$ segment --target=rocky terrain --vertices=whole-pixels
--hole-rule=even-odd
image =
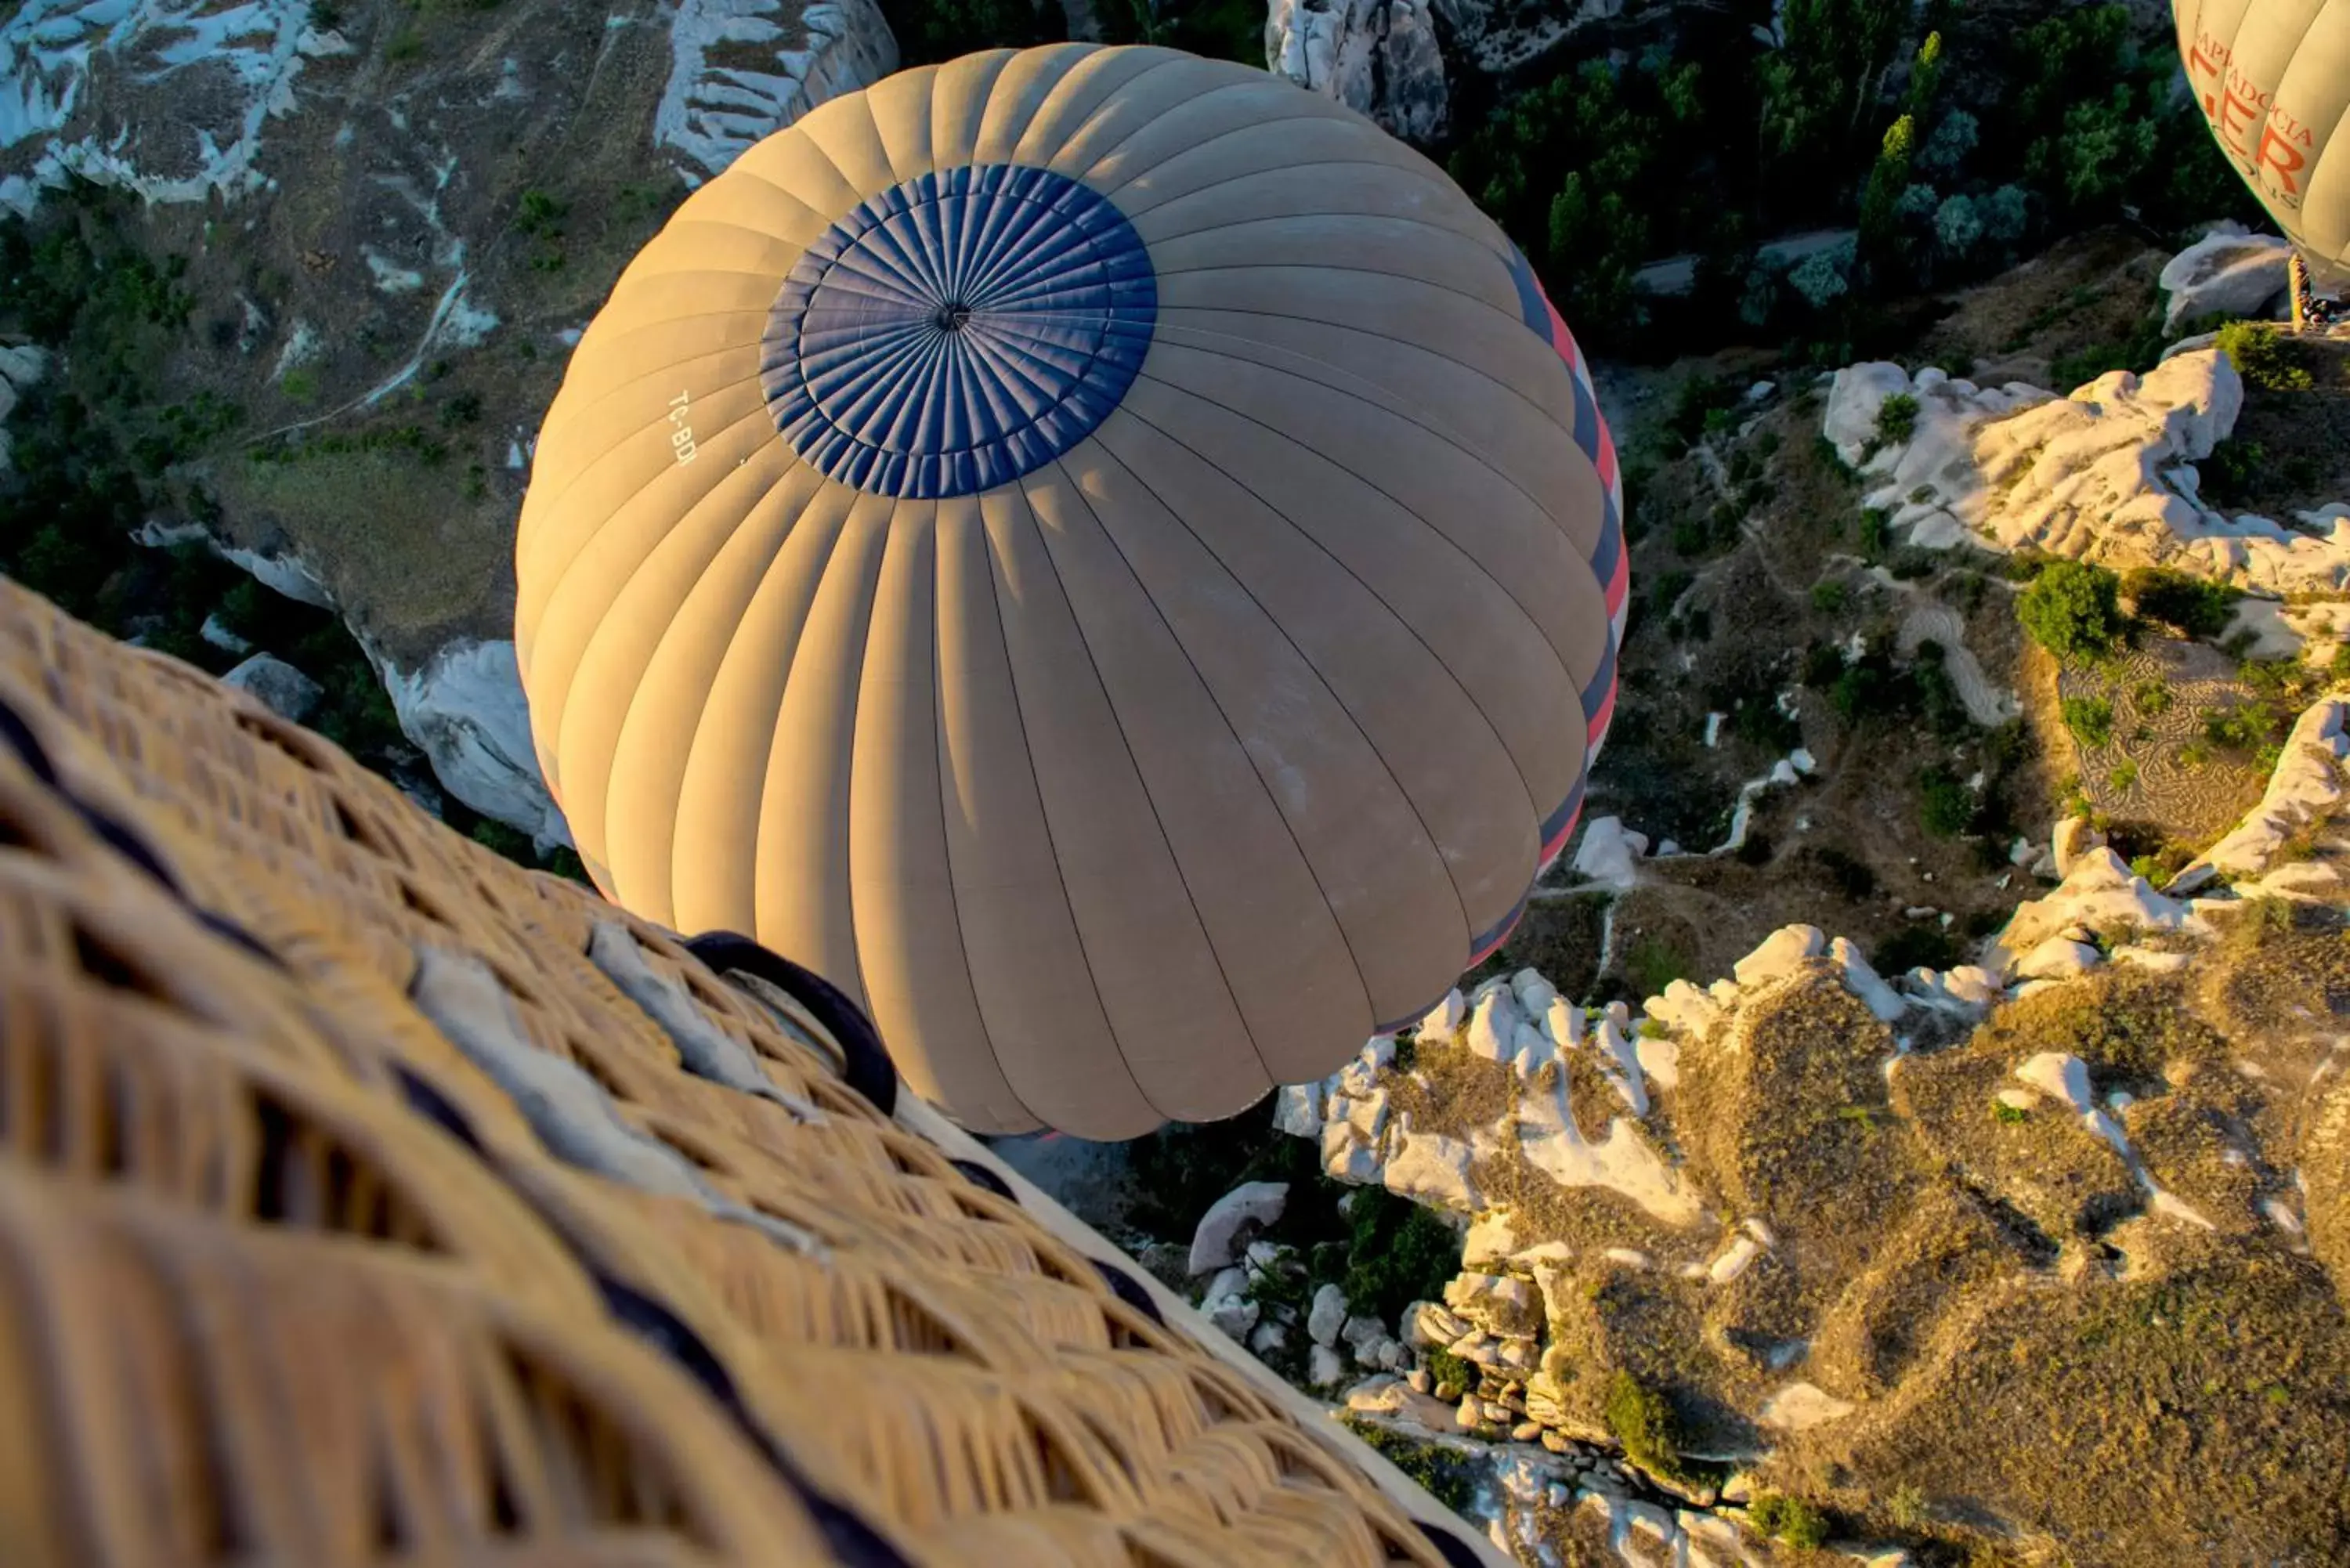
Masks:
[[[473,810],[553,843],[565,833],[536,774],[511,642],[512,535],[538,420],[559,381],[566,352],[624,264],[684,192],[816,102],[895,69],[897,47],[870,0],[630,0],[589,9],[542,0],[26,0],[0,13],[0,207],[36,216],[19,288],[45,281],[74,296],[43,323],[85,348],[40,415],[57,429],[67,398],[92,410],[108,445],[165,441],[181,512],[148,539],[214,538],[275,587],[334,609],[357,636],[403,731],[446,791]],[[186,331],[170,336],[143,323],[144,298],[81,297],[87,270],[108,265],[154,268],[153,288],[185,305]],[[132,372],[99,385],[91,340],[120,347]],[[24,362],[0,363],[0,410],[16,402]],[[78,434],[77,461],[103,466]],[[211,644],[172,651],[227,659]]]
[[[2122,223],[2072,233],[1998,277],[1796,324],[1832,340],[1595,368],[1626,464],[1636,594],[1617,715],[1580,836],[1507,946],[1424,1022],[1240,1120],[1117,1147],[1023,1139],[1001,1150],[1199,1298],[1217,1323],[1399,1458],[1529,1564],[1862,1562],[1943,1565],[2349,1562],[2350,1120],[2344,677],[2350,676],[2350,342],[2246,337],[2283,290],[2277,244],[2224,224],[2189,245]],[[0,464],[16,468],[8,570],[323,727],[452,817],[556,846],[564,831],[536,775],[509,637],[511,527],[564,355],[627,257],[684,192],[815,101],[887,72],[898,51],[872,0],[628,0],[584,12],[540,0],[27,0],[0,7],[0,202],[25,221],[1,224]],[[1461,134],[1503,78],[1567,43],[1634,36],[1669,9],[1408,0],[1273,0],[1263,32],[1267,66],[1430,145]],[[1755,247],[1752,280],[1833,301],[1857,275],[1850,214],[1816,214]],[[1960,234],[2016,188],[1966,194],[1945,146],[1912,234]],[[1718,294],[1717,258],[1648,250],[1640,298]],[[2062,651],[2026,627],[2045,605],[2072,607]],[[1791,47],[1777,7],[1757,47]]]

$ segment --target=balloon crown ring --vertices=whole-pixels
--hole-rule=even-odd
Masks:
[[[943,498],[996,488],[1055,461],[1087,438],[1120,403],[1139,370],[1156,326],[1158,285],[1144,243],[1114,202],[1079,182],[1037,166],[967,165],[924,175],[868,198],[806,249],[779,289],[762,343],[762,384],[777,430],[802,459],[834,481],[898,498]]]

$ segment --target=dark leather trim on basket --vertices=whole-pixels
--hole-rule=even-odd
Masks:
[[[845,1054],[845,1081],[886,1116],[894,1115],[899,1085],[897,1074],[879,1034],[861,1008],[822,977],[736,932],[711,931],[684,940],[684,948],[722,978],[726,970],[739,970],[774,985],[805,1007],[831,1033]]]
[[[430,1080],[405,1064],[394,1063],[391,1070],[410,1109],[442,1128],[478,1158],[487,1160],[487,1152],[463,1112]]]
[[[1148,1317],[1163,1329],[1167,1326],[1162,1312],[1147,1289],[1129,1272],[1097,1258],[1090,1259],[1112,1293],[1122,1302]]]
[[[1483,1568],[1483,1559],[1456,1532],[1424,1520],[1416,1520],[1421,1532],[1435,1545],[1439,1552],[1453,1568]]]
[[[58,781],[53,763],[28,724],[4,701],[0,701],[0,741],[8,744],[40,782],[52,788],[57,787]]]
[[[692,1328],[660,1302],[597,1270],[595,1281],[613,1318],[641,1340],[662,1354],[704,1389],[767,1460],[808,1511],[842,1568],[911,1568],[905,1559],[855,1511],[816,1488],[749,1410],[725,1366]]]
[[[1017,1206],[1020,1200],[1013,1189],[995,1172],[979,1162],[959,1158],[951,1158],[949,1162],[956,1170],[973,1184]]]
[[[194,903],[173,874],[143,839],[113,817],[93,806],[66,788],[36,736],[11,707],[0,701],[0,739],[14,750],[35,777],[70,806],[97,837],[161,886],[204,927],[271,967],[282,970],[286,967],[278,955],[232,919]]]

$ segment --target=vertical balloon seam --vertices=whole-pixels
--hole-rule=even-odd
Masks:
[[[1406,348],[1485,381],[1498,392],[1507,394],[1570,446],[1575,445],[1572,423],[1561,424],[1553,411],[1518,387],[1478,365],[1466,361],[1437,346],[1399,338],[1353,321],[1223,304],[1193,304],[1162,307],[1160,318],[1192,317],[1252,317],[1287,322]],[[1231,333],[1177,321],[1175,326],[1203,337],[1239,337]],[[1331,369],[1379,388],[1387,396],[1400,400],[1401,393],[1334,364]],[[1444,432],[1456,445],[1466,444],[1466,433]],[[1286,350],[1312,362],[1329,364],[1298,349]],[[1518,487],[1533,493],[1523,483]]]
[[[677,808],[682,804],[691,772],[691,759],[705,725],[711,722],[715,688],[734,637],[784,553],[799,521],[815,499],[815,488],[774,531],[772,546],[742,599],[743,607],[734,618],[733,629],[719,651],[683,737],[677,762],[674,797],[671,804],[669,850],[660,869],[665,904],[674,912],[678,907],[678,859],[681,836],[677,830]],[[788,472],[745,514],[744,524],[763,504],[775,497],[795,477]],[[706,573],[687,596],[681,613],[709,579]],[[741,911],[721,911],[724,923],[740,923]],[[728,545],[744,536],[739,523]],[[660,660],[658,647],[647,669]],[[745,554],[756,554],[755,541]],[[779,510],[793,504],[777,502]]]
[[[946,735],[947,713],[944,644],[946,632],[941,621],[948,597],[943,581],[946,561],[942,526],[933,551],[931,649],[932,652],[932,727],[937,763],[937,794],[949,915],[953,923],[962,987],[970,996],[971,1016],[978,1023],[993,1077],[1003,1085],[1003,1093],[1019,1110],[1043,1126],[1044,1120],[1024,1099],[997,1054],[971,956],[955,877],[953,838],[949,827],[947,794],[951,784],[950,745]],[[993,559],[973,497],[971,521],[980,525],[979,553],[987,565],[992,585],[995,585]],[[1011,672],[1008,644],[1006,648],[1007,678],[1017,703],[1016,677]],[[993,587],[1001,638],[1002,598],[1000,586]]]
[[[725,550],[728,540],[739,535],[743,517],[771,486],[760,487],[755,474],[740,487],[754,492],[749,506],[737,506],[733,500],[716,509],[717,517],[738,514],[661,616],[661,623],[641,659],[629,659],[612,680],[615,689],[625,681],[628,690],[609,742],[600,792],[591,790],[582,800],[601,794],[599,821],[607,825],[619,818],[612,800],[629,750],[625,742],[662,646],[678,628],[681,610]],[[619,635],[623,626],[634,636],[648,617],[641,613],[615,615],[630,593],[672,546],[681,556],[688,552],[684,538],[688,524],[713,503],[749,465],[747,459],[698,502],[673,519],[640,561],[624,576],[605,611],[599,614],[573,662],[573,684],[606,637]],[[660,924],[674,923],[670,889],[664,885],[658,897],[659,911],[642,911]],[[609,847],[615,836],[608,832],[595,836]],[[602,709],[611,705],[609,699],[589,706]],[[576,714],[582,710],[567,704],[567,711]]]
[[[1104,676],[1081,618],[1076,611],[1076,599],[1071,596],[1027,488],[1029,479],[1024,476],[1012,487],[1019,491],[1023,507],[1038,535],[1039,554],[1053,576],[1056,591],[1070,608],[1071,620],[1080,646],[1085,649],[1093,678],[1103,697],[1104,706],[1119,735],[1121,744],[1171,866],[1183,888],[1202,945],[1214,963],[1234,1016],[1241,1021],[1247,1044],[1268,1084],[1278,1081],[1257,1043],[1255,1030],[1217,944],[1215,932],[1201,906],[1198,891],[1171,835],[1168,832],[1149,771],[1141,764],[1107,679]],[[1076,504],[1083,506],[1093,518],[1096,528],[1115,551],[1117,547],[1084,494],[1064,457],[1054,460],[1051,467]],[[1139,597],[1157,612],[1156,601],[1120,550],[1118,556]],[[1181,644],[1160,615],[1160,624],[1170,644],[1182,652]],[[1213,704],[1213,694],[1194,665],[1191,672]],[[1084,939],[1083,926],[1072,906],[1072,919],[1077,926],[1081,946]],[[1002,588],[998,578],[998,610],[1002,607]],[[1312,870],[1299,849],[1299,861]],[[994,563],[991,552],[991,572]]]
[[[1173,394],[1195,399],[1289,441],[1301,452],[1324,462],[1384,499],[1446,545],[1480,575],[1494,585],[1534,630],[1573,685],[1575,672],[1566,651],[1556,647],[1540,620],[1533,615],[1516,590],[1490,569],[1464,545],[1427,516],[1364,475],[1344,468],[1321,454],[1314,452],[1246,412],[1201,392],[1151,374],[1147,364],[1136,379],[1149,381]],[[1504,485],[1523,496],[1535,513],[1546,521],[1556,521],[1548,507],[1509,477],[1497,472],[1473,450],[1462,447],[1440,432],[1404,415],[1392,415],[1403,422],[1411,424],[1494,473]],[[1288,374],[1272,367],[1262,367],[1277,374]],[[1124,410],[1139,420],[1141,416],[1129,410]],[[1344,396],[1339,389],[1324,389]]]
[[[600,517],[568,561],[554,576],[539,602],[535,629],[540,641],[539,654],[546,651],[543,641],[549,619],[556,614],[566,587],[577,582],[573,574],[598,540],[612,536],[606,532],[624,509],[634,504],[676,470],[673,463],[654,475]],[[559,692],[546,693],[555,699],[547,719],[559,747],[564,714],[567,708],[579,659],[595,629],[592,626],[569,659],[557,660],[562,670]],[[724,428],[724,434],[737,433],[747,421],[737,421]],[[548,680],[558,679],[550,672]],[[613,601],[608,597],[605,608]]]
[[[673,422],[665,402],[655,416],[631,427],[623,423],[620,434],[589,443],[597,453],[571,464],[562,487],[536,494],[535,515],[545,516],[549,511],[568,519],[570,510],[563,504],[584,485],[598,464],[608,460],[617,467],[631,460],[625,445]],[[559,393],[539,438],[542,457],[562,459],[573,427],[639,393],[650,374],[648,369],[615,379],[605,390],[573,400]],[[546,529],[517,530],[517,575],[541,576],[551,556]],[[594,371],[597,381],[607,376],[601,354],[574,361],[579,369]],[[756,380],[755,374],[747,380],[724,382],[704,393],[704,397],[727,393]],[[554,543],[568,543],[578,537],[577,527],[555,531]],[[651,479],[623,500],[631,500],[670,472],[660,468]],[[743,352],[738,348],[698,356],[681,364]],[[536,546],[523,559],[523,538],[535,535]],[[648,331],[668,324],[668,317],[647,323]],[[550,433],[560,438],[552,452],[546,449]]]
[[[806,579],[806,602],[789,626],[789,648],[777,661],[784,674],[775,690],[775,711],[766,716],[767,742],[763,749],[766,760],[750,798],[747,905],[742,915],[752,932],[759,931],[758,913],[762,906],[761,888],[766,867],[760,846],[765,831],[765,781],[778,748],[785,743],[784,708],[789,693],[789,671],[824,580],[848,530],[854,509],[854,497],[842,496],[837,508],[838,515],[822,544],[822,555]],[[795,535],[823,493],[821,489],[803,509],[791,532]],[[673,851],[671,867],[672,896],[675,891],[676,858]],[[692,756],[689,753],[687,778],[692,777]],[[857,1001],[862,1005],[861,975]],[[698,730],[694,740],[698,750],[702,733]],[[754,595],[767,587],[764,579]],[[771,562],[770,574],[776,568]]]
[[[1338,380],[1306,376],[1283,364],[1187,341],[1180,345],[1203,355],[1217,353],[1303,380],[1336,393],[1356,397],[1375,408],[1416,425],[1465,454],[1525,497],[1544,516],[1568,535],[1579,557],[1585,549],[1568,529],[1570,515],[1556,509],[1538,490],[1506,469],[1465,430],[1429,421],[1444,419],[1443,410],[1410,402],[1402,391],[1304,349],[1215,327],[1178,323],[1171,329],[1191,337],[1243,345],[1255,354],[1273,353],[1324,371]],[[1572,431],[1557,422],[1549,410],[1509,383],[1436,349],[1347,324],[1275,312],[1217,306],[1181,306],[1177,309],[1198,315],[1256,316],[1326,329],[1332,333],[1367,337],[1417,352],[1474,376],[1530,410],[1534,418],[1573,442]],[[1607,499],[1602,480],[1603,509]],[[1601,541],[1595,535],[1594,551]]]
[[[1159,605],[1149,586],[1114,535],[1107,528],[1075,478],[1067,471],[1066,460],[1056,460],[1055,465],[1076,504],[1083,506],[1107,544],[1118,556],[1143,601],[1149,604],[1169,642],[1181,657],[1233,744],[1236,753],[1244,762],[1290,841],[1299,865],[1313,883],[1341,946],[1345,949],[1361,990],[1365,1016],[1372,1015],[1371,993],[1368,982],[1348,940],[1343,924],[1339,922],[1320,874],[1296,836],[1295,828],[1265,782],[1255,758],[1210,682]],[[1268,1067],[1268,1079],[1278,1081]],[[1176,851],[1177,862],[1180,867],[1180,853]],[[1210,939],[1211,946],[1214,939],[1211,929]]]
[[[559,574],[587,545],[595,531],[621,504],[617,504],[582,536],[565,503],[584,484],[596,466],[608,459],[617,467],[630,460],[623,446],[671,422],[666,406],[658,416],[616,437],[593,443],[598,454],[570,465],[563,487],[545,493],[532,508],[534,516],[543,517],[551,512],[573,525],[557,529],[517,527],[516,559],[519,606],[532,604],[531,594],[523,590],[522,578],[542,578],[550,568]],[[545,452],[546,437],[558,419],[567,426],[639,392],[644,375],[624,378],[578,409],[567,409],[560,394],[540,435],[542,456],[559,459],[565,455],[560,446],[551,452]],[[575,546],[560,566],[548,567],[553,547],[567,544]],[[632,500],[670,472],[662,469],[622,501]],[[713,390],[721,395],[744,383],[723,383]],[[524,558],[524,540],[527,537],[536,546]],[[590,358],[584,365],[600,369],[598,359]]]
[[[1131,75],[1112,82],[1097,103],[1087,109],[1075,125],[1057,134],[1056,147],[1065,148],[1086,132],[1096,121],[1113,109],[1119,95],[1132,91],[1139,83],[1162,71],[1184,65],[1189,57],[1169,51],[1147,50],[1157,57]],[[1045,110],[1052,106],[1052,99],[1069,83],[1079,81],[1082,67],[1092,59],[1115,60],[1116,55],[1100,46],[1089,46],[1085,57],[1074,63],[1039,108],[1029,130],[1024,131],[1015,146],[1013,162],[1049,162],[1024,153],[1036,125],[1045,122]]]
[[[1186,155],[1232,136],[1259,132],[1270,125],[1330,118],[1315,111],[1316,95],[1298,93],[1285,82],[1267,88],[1272,78],[1263,72],[1251,77],[1224,82],[1137,124],[1110,147],[1096,153],[1080,172],[1070,175],[1107,198],[1149,174],[1175,157]],[[1177,112],[1191,110],[1208,99],[1236,91],[1257,94],[1271,101],[1279,99],[1286,104],[1302,99],[1297,114],[1272,114],[1174,149],[1156,162],[1147,165],[1112,188],[1096,182],[1097,172],[1139,136]]]
[[[2282,51],[2282,62],[2278,73],[2278,85],[2290,72],[2293,61],[2332,1],[2319,0],[2303,21],[2300,31],[2290,46]],[[2271,101],[2265,106],[2255,104],[2260,112],[2249,128],[2254,148],[2262,150],[2271,119],[2281,106],[2275,101],[2271,88]],[[2256,196],[2266,208],[2272,198],[2262,188],[2258,177],[2261,165],[2256,155],[2251,171],[2245,175]],[[2295,228],[2304,228],[2296,213]]]
[[[1121,410],[1130,419],[1201,462],[1221,472],[1233,485],[1246,493],[1271,515],[1279,518],[1310,548],[1324,556],[1342,574],[1355,583],[1397,623],[1427,655],[1435,667],[1442,671],[1469,710],[1474,712],[1489,732],[1502,756],[1509,761],[1531,812],[1539,809],[1534,790],[1500,726],[1463,683],[1450,661],[1428,642],[1424,635],[1378,589],[1339,555],[1238,474],[1232,473],[1180,437],[1132,407]],[[1343,698],[1332,687],[1317,665],[1294,641],[1255,594],[1204,540],[1200,545],[1231,576],[1311,670],[1321,685],[1344,711],[1376,755],[1380,755],[1384,766],[1384,756]],[[1388,768],[1388,777],[1413,809],[1414,814],[1432,845],[1438,846],[1442,855],[1442,839],[1430,829],[1417,802],[1411,801],[1409,794]],[[1156,491],[1104,441],[1103,452],[1113,459],[1157,498]],[[1448,876],[1461,904],[1463,930],[1468,929],[1469,915],[1456,877],[1452,879],[1448,863]],[[1399,501],[1386,496],[1401,514],[1418,519],[1418,514]],[[1385,497],[1386,493],[1357,473],[1350,476],[1369,490]],[[1571,682],[1574,673],[1561,660],[1561,671]],[[1182,523],[1180,516],[1161,499],[1159,504]],[[1200,400],[1219,408],[1224,406],[1202,396]],[[1174,389],[1180,395],[1199,397],[1181,389]],[[1198,539],[1197,534],[1184,522],[1185,530]],[[1248,421],[1263,429],[1261,421]],[[1246,420],[1247,416],[1235,413],[1235,417]]]
[[[1371,756],[1376,758],[1399,798],[1403,800],[1444,872],[1461,911],[1464,931],[1469,920],[1465,899],[1440,836],[1430,827],[1419,805],[1388,763],[1383,751],[1366,728],[1363,721],[1333,685],[1329,677],[1231,564],[1139,473],[1105,441],[1097,442],[1106,458],[1118,465],[1137,485],[1151,495],[1154,501],[1224,574],[1257,610],[1278,639],[1296,656],[1348,723]],[[1348,566],[1237,474],[1232,473],[1170,432],[1133,410],[1128,411],[1134,420],[1202,464],[1217,471],[1271,514],[1283,519],[1304,540],[1357,586],[1410,636],[1464,697],[1469,696],[1449,667],[1388,603]],[[1531,793],[1498,731],[1493,737],[1503,757],[1508,758],[1531,806]],[[1266,792],[1279,811],[1281,804],[1267,784]],[[1482,709],[1477,709],[1481,720],[1485,718]]]

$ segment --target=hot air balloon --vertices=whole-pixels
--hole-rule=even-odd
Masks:
[[[2327,161],[2326,152],[2350,105],[2350,14],[2315,0],[2173,0],[2178,46],[2194,95],[2221,150],[2283,232],[2306,259],[2316,285],[2331,292],[2350,284],[2350,158]]]
[[[1055,1127],[1101,1139],[1234,1114],[1276,1084],[1312,1081],[1423,1011],[1506,935],[1573,826],[1610,709],[1627,580],[1616,461],[1581,355],[1523,256],[1434,165],[1353,112],[1265,73],[1157,48],[1068,46],[973,55],[827,102],[697,190],[629,267],[576,349],[542,433],[518,537],[516,637],[540,761],[597,884],[618,903],[680,930],[734,929],[809,968],[868,1009],[910,1086],[978,1132]]]

